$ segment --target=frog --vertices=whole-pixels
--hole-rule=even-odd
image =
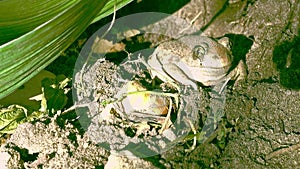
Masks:
[[[182,85],[188,85],[197,90],[199,86],[198,82],[204,86],[214,86],[223,83],[223,87],[231,80],[235,80],[234,86],[236,87],[240,82],[246,79],[247,72],[245,63],[242,59],[233,68],[233,56],[231,50],[231,44],[228,37],[224,37],[218,40],[210,37],[199,35],[187,35],[175,40],[164,42],[159,45],[149,57],[147,63],[150,68],[150,74],[152,78],[156,77],[165,82],[174,83],[178,83]]]
[[[205,86],[212,86],[222,84],[226,84],[230,80],[234,80],[238,81],[244,79],[246,70],[243,61],[240,61],[237,66],[233,68],[233,56],[230,49],[230,43],[229,39],[225,37],[218,40],[209,37],[197,35],[188,35],[175,40],[167,41],[160,44],[146,60],[142,59],[140,61],[147,66],[150,74],[152,78],[157,77],[165,82],[173,84],[179,84],[191,86],[194,89],[198,89],[198,82]],[[160,91],[150,91],[137,81],[128,81],[121,89],[115,97],[119,99],[109,104],[101,114],[101,121],[104,120],[110,121],[114,119],[112,110],[117,112],[118,116],[124,117],[124,120],[128,118],[130,122],[133,122],[139,132],[145,129],[150,129],[143,124],[150,122],[160,123],[161,127],[158,134],[162,134],[173,125],[170,116],[171,112],[180,111],[179,98],[182,93],[167,93]],[[196,139],[201,140],[197,138],[194,125],[190,119],[186,119],[195,134],[193,148],[196,144]],[[201,136],[206,134],[211,127],[207,127],[207,129],[199,134]],[[213,113],[206,119],[217,119]],[[175,104],[172,103],[172,98],[175,100]],[[209,125],[214,127],[217,125]]]
[[[161,43],[148,58],[147,63],[150,75],[154,78],[156,77],[176,87],[179,93],[181,92],[177,84],[191,87],[195,90],[199,89],[199,83],[205,86],[211,86],[213,91],[218,91],[210,93],[211,99],[211,108],[208,114],[202,131],[198,133],[195,128],[194,124],[188,119],[188,121],[194,133],[194,142],[190,149],[186,150],[188,152],[192,151],[195,147],[197,141],[201,143],[208,139],[209,133],[215,130],[222,116],[222,111],[224,107],[225,96],[225,92],[223,92],[227,84],[231,80],[235,80],[234,88],[238,86],[241,81],[245,81],[247,76],[247,71],[246,66],[243,60],[239,60],[238,64],[234,64],[234,57],[231,51],[231,44],[228,37],[223,37],[218,40],[210,37],[198,35],[187,35],[176,40],[168,41]]]

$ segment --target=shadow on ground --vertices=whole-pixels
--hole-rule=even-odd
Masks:
[[[275,47],[273,55],[273,62],[277,65],[277,69],[280,73],[280,84],[285,87],[291,89],[300,89],[300,37],[296,36],[290,41],[285,41],[281,44]]]

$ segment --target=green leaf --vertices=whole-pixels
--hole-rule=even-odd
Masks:
[[[54,79],[47,78],[42,81],[43,93],[43,99],[45,99],[47,106],[47,108],[51,113],[52,109],[56,111],[58,110],[62,110],[65,106],[67,103],[68,98],[65,94],[69,91],[67,87],[68,83],[72,80],[68,78],[67,78],[63,75],[59,75]]]
[[[32,121],[37,118],[41,118],[46,113],[37,111],[30,112],[25,108],[21,106],[17,105],[12,105],[7,108],[1,108],[0,111],[0,138],[3,134],[7,133],[10,134],[14,132],[18,125],[28,121]]]
[[[17,105],[13,105],[6,108],[4,108],[0,109],[0,136],[5,133],[12,133],[16,127],[26,119],[27,115],[27,109],[24,108],[24,107]]]
[[[48,1],[43,1],[25,0],[21,2],[16,0],[5,0],[0,2],[0,42],[5,42],[12,38],[16,38],[0,46],[0,99],[4,97],[19,87],[56,59],[60,54],[63,51],[78,38],[78,37],[88,26],[92,22],[101,19],[101,17],[108,15],[111,11],[112,6],[107,6],[104,11],[99,14],[104,5],[106,4],[107,0],[66,0],[60,1],[56,0]],[[123,0],[124,3],[119,3],[120,7],[133,0]],[[110,0],[111,3],[116,0]]]
[[[45,99],[47,100],[47,109],[50,110],[54,109],[55,111],[63,109],[64,107],[67,103],[68,97],[64,94],[64,90],[62,89],[56,89],[49,87],[45,87],[47,88],[44,88]]]
[[[22,120],[23,119],[27,116],[27,109],[24,108],[24,107],[16,105],[12,105],[7,108],[4,108],[0,110],[0,130],[2,130],[6,127],[10,125],[13,121],[15,121],[17,122]]]

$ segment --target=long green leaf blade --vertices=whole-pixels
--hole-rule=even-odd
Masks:
[[[51,0],[42,0],[38,1],[34,0],[22,0],[24,1],[16,0],[7,0],[5,1],[0,1],[0,44],[5,43],[22,35],[32,30],[43,23],[49,20],[72,5],[76,1],[64,0],[59,1]]]
[[[105,17],[113,13],[114,11],[114,7],[116,4],[116,10],[118,10],[128,4],[134,0],[111,0],[109,1],[108,1],[106,5],[105,5],[101,11],[92,22],[92,23],[96,22]]]
[[[2,98],[20,86],[43,69],[59,56],[60,52],[64,51],[88,26],[103,7],[108,0],[75,0],[70,6],[53,18],[20,37],[0,46],[0,58],[1,62],[0,67],[0,98]]]

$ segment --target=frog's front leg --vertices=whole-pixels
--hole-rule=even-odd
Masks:
[[[237,81],[239,81],[243,80],[243,81],[247,80],[247,69],[246,65],[243,60],[241,60],[238,65],[237,67],[239,74],[239,78],[238,76]]]
[[[241,83],[246,81],[247,79],[247,69],[246,65],[243,60],[240,60],[238,64],[234,70],[230,73],[231,75],[231,80],[235,80],[234,86],[233,87],[235,88],[241,84]]]
[[[220,84],[223,84],[220,90],[219,89],[219,94],[221,94],[225,88],[227,84],[230,80],[235,80],[233,87],[233,89],[234,89],[242,83],[240,82],[245,82],[247,77],[247,71],[246,66],[244,62],[245,61],[240,60],[238,64],[226,77],[225,81],[222,81],[224,82]]]
[[[187,76],[183,70],[185,68],[179,67],[175,64],[169,63],[171,64],[167,64],[163,65],[163,69],[165,73],[166,71],[173,79],[181,84],[185,85],[189,85],[193,87],[193,89],[198,90],[197,84]],[[174,73],[175,72],[177,73]]]

